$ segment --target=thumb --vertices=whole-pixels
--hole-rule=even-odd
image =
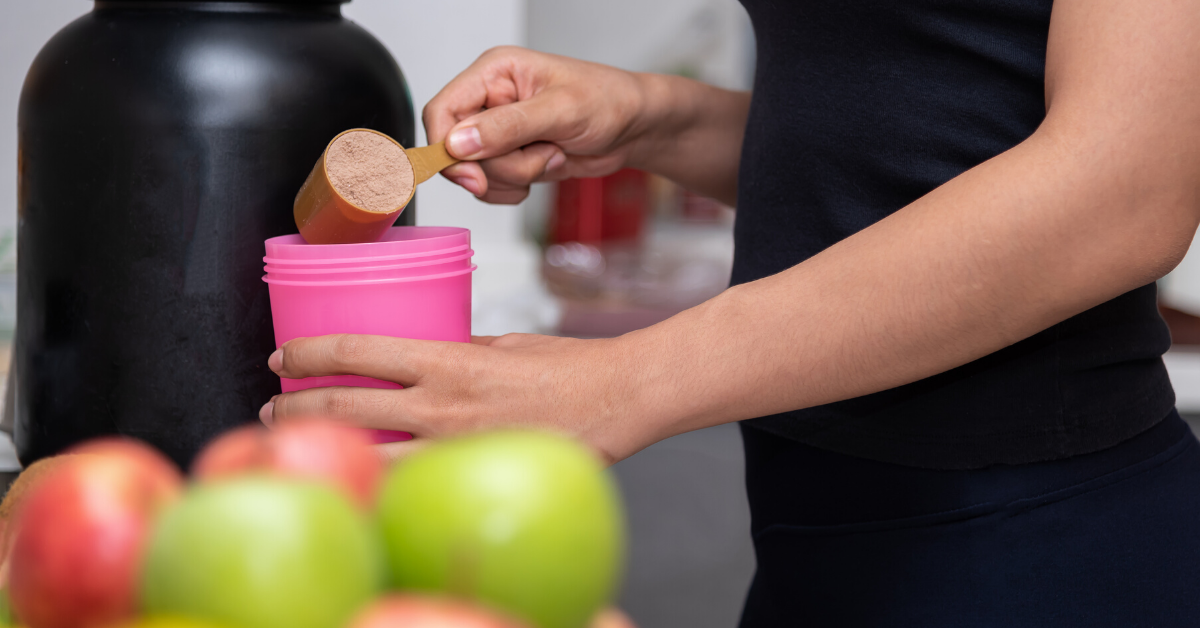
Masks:
[[[572,121],[570,117],[575,107],[570,107],[568,100],[555,90],[548,90],[529,99],[490,108],[464,119],[453,127],[447,136],[446,143],[449,154],[461,160],[481,160],[505,154],[532,143],[540,141],[554,142],[569,137],[572,133]]]

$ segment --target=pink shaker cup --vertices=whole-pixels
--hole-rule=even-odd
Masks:
[[[466,342],[470,340],[471,274],[475,267],[470,263],[469,230],[444,227],[395,227],[379,242],[350,244],[308,245],[298,234],[267,239],[266,273],[277,347],[294,338],[343,333],[379,335],[416,339]],[[281,378],[282,392],[327,386],[352,386],[398,389],[400,384],[359,376],[333,376],[296,379]],[[376,443],[411,439],[406,432],[371,430]]]

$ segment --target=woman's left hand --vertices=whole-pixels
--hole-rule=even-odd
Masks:
[[[629,403],[630,378],[619,366],[624,349],[620,340],[587,340],[512,333],[501,337],[476,337],[469,343],[442,342],[359,335],[335,335],[291,340],[269,357],[268,366],[284,378],[342,375],[360,375],[398,383],[403,390],[347,387],[315,388],[277,395],[260,410],[260,418],[267,426],[299,417],[319,415],[360,427],[408,431],[415,436],[412,441],[379,445],[380,453],[389,459],[403,456],[431,439],[503,427],[523,427],[560,432],[588,443],[609,463],[625,458],[654,441],[651,436],[636,434],[637,419]]]

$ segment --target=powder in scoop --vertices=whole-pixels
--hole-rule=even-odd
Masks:
[[[341,196],[360,208],[374,212],[387,213],[395,210],[411,196],[414,185],[413,169],[402,148],[385,137],[368,131],[352,131],[341,136],[326,150],[325,161],[326,170],[330,182]]]

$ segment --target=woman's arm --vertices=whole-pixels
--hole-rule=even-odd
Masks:
[[[268,362],[285,377],[354,373],[391,379],[412,387],[403,391],[315,390],[282,396],[265,413],[267,421],[321,411],[374,427],[394,427],[430,437],[500,425],[534,425],[576,434],[613,459],[620,459],[653,442],[687,430],[844,399],[911,382],[977,359],[1163,275],[1181,259],[1200,220],[1200,25],[1200,12],[1192,1],[1059,0],[1054,4],[1047,71],[1048,117],[1029,140],[967,172],[891,216],[783,273],[741,286],[658,325],[613,340],[589,341],[513,335],[469,345],[348,336],[291,341]]]
[[[423,113],[430,143],[445,139],[449,152],[459,158],[481,161],[453,166],[442,173],[488,202],[513,203],[523,200],[532,182],[607,175],[623,167],[636,167],[666,176],[697,192],[734,204],[738,163],[750,94],[725,90],[678,77],[632,73],[602,65],[511,47],[489,50],[430,101]]]
[[[697,193],[714,198],[732,206],[736,205],[738,168],[750,102],[750,93],[726,90],[684,78],[653,74],[639,74],[648,105],[646,118],[652,121],[641,136],[638,149],[628,165],[661,175]]]

